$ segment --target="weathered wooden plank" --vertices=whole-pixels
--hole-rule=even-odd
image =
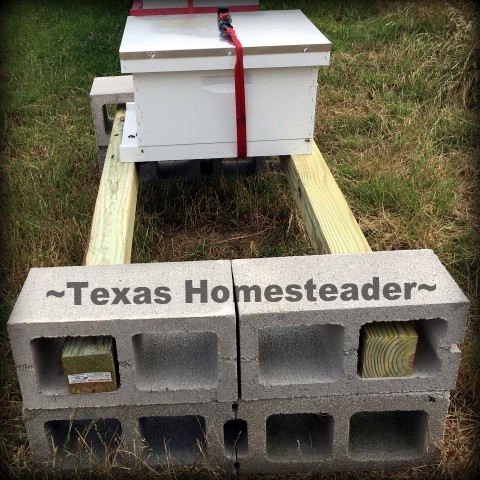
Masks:
[[[113,338],[109,336],[97,336],[95,337],[67,337],[62,348],[62,364],[69,393],[97,393],[113,391],[118,388],[117,382],[116,365],[116,355]]]
[[[358,253],[372,251],[354,217],[346,200],[315,143],[313,143],[312,155],[294,155],[281,159],[284,163],[284,170],[291,186],[297,205],[306,227],[307,232],[313,247],[317,253]]]
[[[360,347],[359,355],[360,357],[360,375],[365,378],[394,377],[404,377],[413,375],[413,366],[418,340],[418,334],[412,322],[374,322],[365,325],[361,330]]]
[[[119,158],[119,148],[123,130],[125,111],[120,109],[115,116],[110,143],[108,147],[94,211],[88,248],[85,259],[85,265],[125,264],[130,262],[138,187],[138,177],[135,163],[120,163]]]

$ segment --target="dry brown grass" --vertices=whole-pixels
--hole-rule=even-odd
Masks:
[[[159,185],[154,183],[143,186],[140,192],[132,258],[132,262],[144,262],[159,259],[163,261],[182,260],[248,258],[253,257],[313,253],[299,214],[294,208],[288,185],[282,174],[271,171],[251,178],[223,178],[219,184],[211,183],[197,185],[175,184]]]

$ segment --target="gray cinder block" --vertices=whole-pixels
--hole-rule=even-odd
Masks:
[[[156,162],[156,174],[159,181],[166,181],[174,179],[181,179],[188,182],[201,179],[218,179],[222,174],[222,159],[201,159],[197,160],[180,160]]]
[[[241,396],[244,400],[354,394],[449,390],[454,388],[460,359],[460,351],[457,345],[463,340],[469,303],[465,296],[431,249],[354,254],[235,260],[232,264],[237,303],[240,338]],[[399,378],[362,378],[358,372],[358,357],[360,333],[363,325],[376,321],[395,322],[415,321],[419,339],[412,376]]]
[[[123,76],[96,77],[93,82],[90,93],[91,106],[97,147],[102,147],[109,145],[111,129],[113,124],[113,119],[108,116],[106,106],[109,105],[115,105],[133,101],[134,94],[133,85],[133,80],[131,75],[125,75]]]
[[[428,393],[354,395],[307,398],[239,401],[237,418],[241,419],[244,431],[238,437],[238,465],[240,473],[265,474],[324,471],[382,470],[399,469],[430,463],[438,459],[449,403],[449,392],[432,392]]]
[[[203,403],[209,401],[232,402],[238,398],[236,350],[236,321],[233,297],[230,293],[232,281],[230,261],[200,261],[175,263],[45,268],[31,269],[8,323],[8,329],[24,402],[27,408],[48,408],[124,405],[133,404]],[[64,339],[68,336],[100,336],[113,336],[118,357],[119,389],[106,393],[69,394],[61,366],[61,351]],[[204,296],[187,287],[187,281],[193,289],[209,284],[213,288]],[[193,291],[191,304],[185,296]],[[219,302],[213,301],[208,295],[214,295]]]
[[[183,160],[163,161],[154,163],[150,162],[146,162],[141,166],[140,175],[141,180],[148,179],[154,177],[159,181],[171,181],[175,179],[187,182],[202,180],[217,180],[223,175],[246,175],[255,173],[257,166],[258,158],[253,157],[246,159],[209,159]],[[142,171],[149,172],[149,175],[142,175]]]
[[[23,414],[33,461],[42,464],[54,463],[63,470],[89,468],[91,464],[95,465],[145,463],[153,466],[200,465],[213,465],[222,467],[228,471],[233,469],[233,459],[224,443],[224,425],[234,418],[231,403],[210,402],[206,404],[151,405],[125,405],[109,407],[38,409],[24,409]]]

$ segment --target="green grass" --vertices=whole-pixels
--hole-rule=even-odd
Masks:
[[[472,306],[458,383],[454,394],[440,464],[404,472],[318,475],[304,478],[469,478],[480,469],[479,440],[480,332],[477,297],[479,285],[478,185],[479,129],[478,11],[470,1],[436,1],[400,2],[357,0],[287,1],[261,0],[262,9],[301,8],[333,43],[331,66],[320,69],[315,137],[373,250],[432,248],[471,299]],[[31,464],[21,416],[21,397],[4,327],[30,267],[82,264],[99,180],[88,94],[94,77],[119,73],[118,49],[131,0],[107,0],[47,1],[19,0],[0,7],[0,130],[1,134],[0,191],[0,379],[4,389],[0,397],[0,456],[6,479],[40,475]],[[141,262],[296,255],[313,253],[283,174],[273,169],[253,177],[224,179],[218,184],[146,183],[140,187],[132,261]],[[151,472],[139,460],[126,475],[173,479],[173,472]],[[100,468],[103,475],[112,477],[120,472],[107,465]],[[221,478],[220,471],[204,468],[203,477]],[[199,471],[175,472],[186,478]]]

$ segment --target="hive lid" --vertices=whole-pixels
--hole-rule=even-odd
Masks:
[[[178,15],[164,16],[128,17],[120,49],[121,71],[127,73],[203,69],[231,68],[234,63],[235,47],[228,41],[220,38],[216,14],[200,14],[196,15]],[[300,10],[283,10],[279,11],[245,12],[232,14],[233,25],[243,46],[246,59],[250,56],[295,55],[299,57],[293,63],[297,65],[316,65],[328,63],[322,60],[331,49],[331,43]],[[203,59],[200,67],[194,59]],[[211,63],[204,60],[210,57]]]

